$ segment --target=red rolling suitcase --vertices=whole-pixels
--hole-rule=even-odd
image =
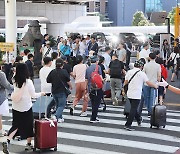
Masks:
[[[57,121],[48,119],[47,118],[43,119],[41,119],[41,114],[39,111],[39,120],[35,120],[35,128],[34,145],[34,151],[36,151],[36,149],[42,150],[54,148],[54,151],[57,151]],[[45,117],[46,115],[46,110],[45,112]]]

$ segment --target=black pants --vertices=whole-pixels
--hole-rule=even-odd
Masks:
[[[47,118],[50,118],[51,116],[51,110],[56,104],[54,100],[54,98],[47,107]],[[49,93],[45,95],[49,96],[52,95],[50,94],[52,93]]]
[[[92,105],[92,112],[91,119],[89,120],[95,121],[97,117],[98,111],[99,106],[101,102],[101,100],[103,97],[103,93],[102,89],[97,89],[99,90],[92,90],[90,93],[90,97]]]
[[[134,119],[134,117],[137,121],[138,123],[140,121],[140,117],[137,110],[138,107],[140,102],[140,99],[128,99],[130,100],[131,108],[127,121],[125,125],[125,126],[129,126],[127,127],[131,126]]]

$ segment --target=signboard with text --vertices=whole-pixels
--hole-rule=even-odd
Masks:
[[[0,42],[0,51],[2,51],[7,52],[5,51],[13,52],[14,50],[14,43],[8,43]]]

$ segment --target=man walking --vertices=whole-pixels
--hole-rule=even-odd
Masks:
[[[111,58],[110,54],[111,50],[110,47],[106,47],[105,49],[105,53],[102,55],[104,58],[105,59],[104,64],[105,70],[108,71],[110,62],[111,62]]]
[[[155,84],[159,81],[161,80],[161,69],[160,65],[155,62],[156,55],[154,54],[156,53],[151,53],[149,54],[150,62],[145,65],[144,67],[144,71],[146,74],[149,80],[150,81]],[[148,116],[149,118],[152,112],[152,106],[154,105],[155,99],[157,95],[157,90],[155,88],[151,87],[150,87],[146,84],[145,84],[143,89],[145,105],[146,105],[148,112]]]
[[[128,88],[127,95],[128,99],[130,100],[131,108],[127,121],[124,128],[130,131],[134,130],[131,126],[134,119],[135,118],[139,126],[141,125],[141,120],[139,114],[137,113],[137,109],[139,105],[141,98],[143,84],[145,83],[149,86],[154,88],[158,88],[157,85],[152,83],[153,82],[148,81],[148,78],[146,74],[145,73],[141,71],[143,69],[144,63],[140,61],[136,61],[134,65],[134,69],[128,71],[125,77],[125,80],[124,85],[128,84]],[[129,85],[128,83],[129,81]]]
[[[91,100],[92,106],[92,113],[91,117],[90,122],[93,123],[99,122],[98,118],[97,120],[98,109],[101,102],[102,96],[103,98],[103,93],[102,88],[98,89],[93,88],[91,80],[92,80],[91,74],[95,71],[96,67],[98,68],[98,73],[101,77],[102,79],[102,72],[100,66],[98,66],[98,57],[95,55],[90,58],[91,62],[91,66],[88,68],[87,68],[86,72],[86,76],[85,76],[88,89],[89,95]]]
[[[118,105],[118,100],[120,96],[122,87],[122,75],[125,74],[124,65],[124,63],[118,60],[118,57],[115,53],[112,57],[112,61],[110,62],[109,69],[110,79],[111,93],[113,104],[114,105]]]

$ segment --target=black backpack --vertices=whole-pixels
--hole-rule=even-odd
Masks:
[[[118,78],[122,76],[122,64],[123,66],[122,62],[119,61],[119,60],[115,60],[111,62],[110,69],[110,76],[113,77],[117,77]]]

